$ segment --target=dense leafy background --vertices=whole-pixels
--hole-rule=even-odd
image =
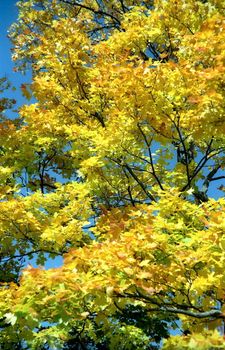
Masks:
[[[32,83],[23,82],[21,90],[28,102],[22,106],[15,118],[6,118],[5,110],[16,104],[13,99],[1,98],[0,207],[1,285],[0,294],[1,324],[0,341],[4,349],[147,349],[158,349],[163,344],[163,349],[200,349],[204,350],[224,348],[224,264],[225,258],[224,221],[224,137],[225,129],[224,106],[224,39],[225,34],[224,1],[128,1],[23,0],[19,2],[19,19],[11,26],[10,35],[14,47],[13,56],[17,72],[32,71]],[[64,258],[62,266],[48,269],[44,268],[46,261],[56,257]],[[28,258],[37,266],[27,265]],[[209,198],[214,190],[216,198]],[[5,91],[3,78],[1,87]]]

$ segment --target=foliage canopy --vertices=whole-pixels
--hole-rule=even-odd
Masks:
[[[221,195],[218,199],[210,198],[208,191],[224,178],[225,154],[225,33],[224,0],[153,0],[140,1],[132,0],[23,0],[18,3],[19,19],[11,28],[10,34],[14,47],[13,57],[18,70],[32,69],[32,84],[22,84],[21,91],[28,98],[36,99],[21,108],[17,119],[7,118],[3,111],[15,102],[1,98],[0,149],[0,246],[1,251],[0,322],[0,343],[7,349],[100,349],[158,349],[163,338],[163,350],[181,349],[225,349],[224,334],[225,310],[225,205],[223,184],[219,187]],[[46,259],[63,256],[62,267],[44,269]],[[171,329],[179,329],[179,335],[171,336]],[[31,259],[40,267],[26,266]]]

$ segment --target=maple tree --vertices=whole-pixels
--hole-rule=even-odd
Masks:
[[[224,0],[137,1],[133,0],[26,0],[18,2],[19,19],[11,28],[10,34],[14,47],[13,57],[18,70],[32,69],[33,76],[31,84],[25,82],[21,88],[23,95],[36,100],[20,108],[18,119],[6,118],[3,111],[13,103],[6,99],[1,99],[0,231],[2,273],[0,293],[0,342],[7,349],[15,348],[22,349],[158,349],[163,338],[163,349],[224,349],[225,299],[225,211],[224,186],[220,186],[221,195],[219,199],[210,198],[208,191],[224,178],[225,154],[225,126],[224,109],[225,33]],[[46,259],[63,256],[63,266],[48,269],[44,268]],[[171,329],[179,330],[179,335],[172,336]]]

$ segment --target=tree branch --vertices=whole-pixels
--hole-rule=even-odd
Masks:
[[[121,22],[114,16],[113,15],[102,10],[96,10],[91,7],[84,4],[79,3],[75,1],[71,2],[67,0],[61,0],[62,2],[73,6],[77,6],[79,7],[90,11],[97,15],[101,15],[104,16],[109,17],[115,22],[119,25],[121,25]]]
[[[170,313],[181,314],[186,315],[191,317],[200,319],[207,318],[225,319],[225,315],[219,310],[212,310],[204,312],[192,312],[192,311],[175,308],[166,307],[162,307],[160,308],[154,308],[148,309],[148,311],[157,312],[165,312]]]
[[[151,151],[150,144],[148,141],[146,136],[139,123],[137,123],[137,125],[144,139],[146,145],[148,149],[148,153],[150,161],[150,163],[152,170],[152,174],[157,182],[161,190],[164,190],[162,185],[157,175],[156,174],[154,166],[154,164]]]
[[[124,166],[128,171],[130,174],[140,186],[149,199],[153,200],[151,201],[156,201],[154,197],[147,191],[144,185],[136,175],[133,171],[128,164],[125,164]]]

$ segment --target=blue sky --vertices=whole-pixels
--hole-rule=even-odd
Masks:
[[[10,42],[8,38],[7,37],[7,30],[10,25],[14,21],[15,21],[17,17],[17,13],[16,2],[15,0],[0,0],[0,38],[1,42],[0,51],[0,57],[1,61],[0,70],[0,74],[1,76],[5,75],[9,77],[10,78],[14,78],[15,74],[12,70],[13,66],[13,64],[9,61],[11,61],[10,54],[11,56],[10,49]]]
[[[14,64],[11,59],[11,44],[9,39],[7,36],[7,32],[11,24],[17,19],[18,13],[16,5],[17,0],[0,0],[0,61],[0,77],[7,77],[10,82],[16,89],[15,91],[10,90],[5,93],[5,96],[13,98],[17,100],[17,107],[26,102],[21,93],[20,88],[21,84],[24,83],[29,82],[31,78],[29,74],[23,75],[21,73],[13,71]]]
[[[18,72],[13,71],[14,64],[11,59],[11,45],[10,41],[7,36],[7,32],[11,24],[17,19],[18,13],[16,5],[17,0],[0,0],[0,43],[1,41],[0,50],[0,77],[7,77],[10,82],[17,90],[11,90],[11,89],[4,93],[4,97],[5,96],[16,99],[17,101],[17,106],[21,106],[23,104],[28,102],[24,98],[21,93],[20,87],[22,83],[30,82],[31,78],[29,72],[25,75]],[[47,268],[56,267],[62,265],[62,260],[60,257],[53,260],[49,259],[45,266]],[[35,266],[34,260],[28,261],[28,262]]]

